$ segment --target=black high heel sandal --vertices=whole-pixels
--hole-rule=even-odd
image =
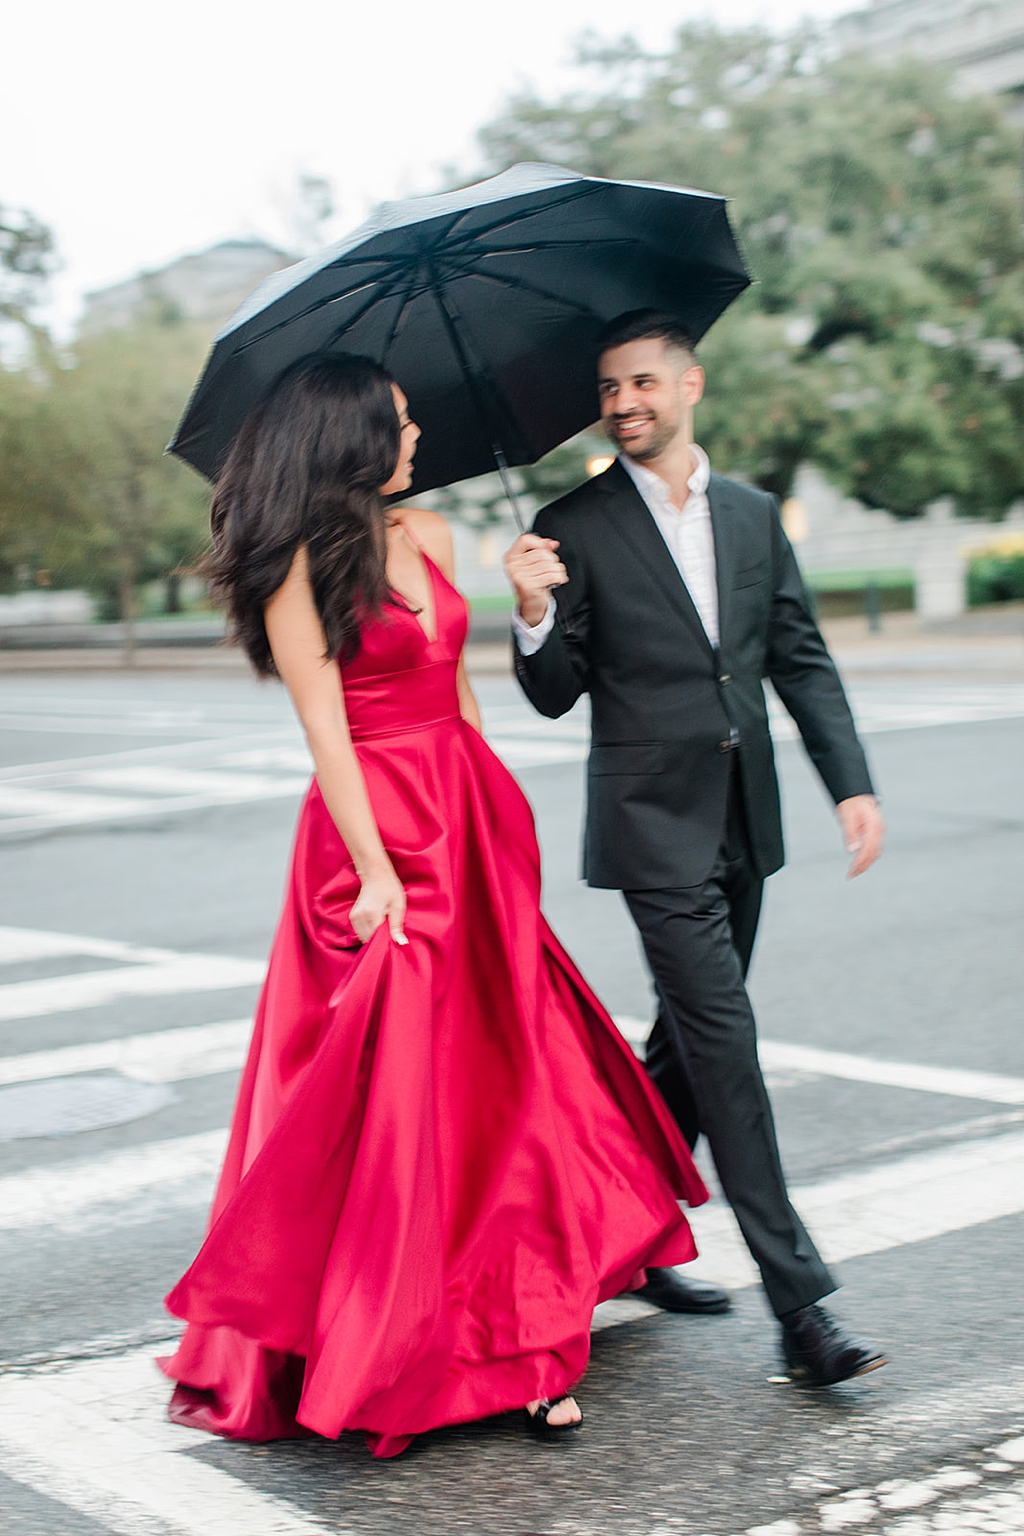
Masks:
[[[582,1416],[578,1420],[562,1424],[551,1424],[547,1416],[553,1408],[573,1397],[573,1393],[567,1392],[553,1399],[541,1399],[534,1414],[524,1407],[523,1412],[527,1424],[531,1432],[539,1438],[549,1440],[560,1439],[579,1429],[583,1421]]]

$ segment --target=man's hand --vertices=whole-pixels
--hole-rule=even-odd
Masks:
[[[860,795],[847,798],[837,804],[836,811],[841,827],[846,849],[854,857],[846,876],[851,879],[864,872],[875,862],[882,850],[885,828],[885,821],[877,801],[873,795]]]
[[[505,555],[504,569],[515,591],[519,614],[530,628],[540,623],[546,613],[551,589],[566,583],[568,578],[565,568],[557,556],[558,541],[527,533],[520,536]]]

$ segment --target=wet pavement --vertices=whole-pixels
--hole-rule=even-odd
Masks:
[[[0,1306],[4,1319],[0,1384],[0,1516],[17,1536],[380,1533],[506,1532],[513,1536],[814,1536],[821,1532],[1024,1532],[1024,1034],[1021,1030],[1024,694],[1014,673],[921,677],[888,666],[850,674],[892,828],[884,863],[861,882],[846,884],[836,831],[797,742],[779,739],[791,861],[771,883],[752,982],[787,1167],[826,1250],[841,1255],[840,1315],[891,1353],[886,1370],[823,1394],[778,1383],[775,1330],[724,1212],[697,1213],[702,1270],[735,1286],[735,1311],[721,1318],[668,1317],[636,1303],[604,1314],[581,1395],[587,1424],[570,1446],[536,1444],[513,1416],[428,1435],[398,1462],[374,1463],[357,1437],[259,1447],[218,1442],[164,1423],[165,1387],[151,1360],[174,1334],[159,1302],[200,1241],[253,999],[280,896],[301,774],[301,745],[282,695],[229,674],[0,678],[0,720],[7,722],[0,802]],[[548,916],[631,1037],[650,1015],[650,996],[632,932],[615,894],[585,891],[575,878],[585,720],[539,724],[502,677],[481,678],[493,742],[519,774],[539,814]]]

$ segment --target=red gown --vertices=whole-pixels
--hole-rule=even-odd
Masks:
[[[341,673],[350,728],[383,842],[408,895],[406,948],[394,944],[385,926],[360,946],[348,919],[360,882],[314,779],[300,814],[291,871],[204,1246],[167,1303],[189,1325],[175,1357],[160,1363],[175,1382],[171,1419],[232,1437],[256,1440],[362,1430],[376,1455],[396,1455],[418,1431],[490,1415],[571,1389],[586,1368],[593,1307],[629,1286],[643,1266],[687,1262],[696,1252],[677,1200],[698,1204],[708,1197],[674,1123],[632,1054],[540,915],[539,857],[530,809],[515,780],[459,712],[455,675],[467,624],[463,599],[429,561],[438,635],[431,642],[411,609],[394,606],[364,628],[358,656]]]

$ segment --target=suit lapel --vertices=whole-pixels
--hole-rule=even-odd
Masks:
[[[711,517],[716,565],[716,582],[719,612],[719,632],[720,646],[724,648],[730,614],[729,612],[737,558],[736,539],[737,521],[734,517],[730,483],[714,473],[708,485],[708,499]]]
[[[599,493],[598,509],[606,524],[637,561],[642,564],[662,595],[685,620],[700,643],[710,652],[711,646],[698,613],[673,558],[651,513],[628,473],[617,462],[591,483]]]

